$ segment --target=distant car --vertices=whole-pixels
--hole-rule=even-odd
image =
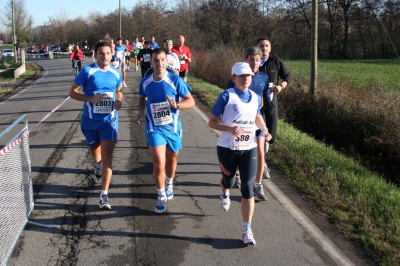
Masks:
[[[1,53],[1,55],[2,59],[9,58],[10,58],[14,57],[14,53],[12,49],[3,49]]]

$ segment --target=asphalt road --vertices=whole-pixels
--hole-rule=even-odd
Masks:
[[[92,166],[79,125],[82,103],[69,99],[31,133],[29,139],[35,197],[35,208],[30,218],[34,222],[58,226],[58,228],[48,228],[28,224],[21,235],[8,265],[235,265],[367,265],[371,263],[354,245],[344,239],[321,213],[309,203],[303,201],[301,197],[272,166],[271,180],[263,180],[269,201],[257,202],[252,227],[258,245],[246,247],[239,239],[242,228],[240,209],[240,193],[235,188],[231,190],[232,203],[229,211],[223,212],[219,205],[219,186],[220,170],[216,154],[217,132],[207,127],[207,110],[197,101],[197,107],[181,112],[184,130],[183,149],[179,156],[177,173],[174,184],[175,194],[174,199],[168,202],[166,214],[158,214],[154,212],[156,192],[152,177],[152,165],[144,134],[144,125],[139,126],[134,123],[138,102],[138,86],[141,72],[127,71],[128,88],[124,89],[124,98],[119,121],[119,140],[114,153],[114,172],[109,194],[112,211],[99,211],[98,202],[100,187],[93,179]],[[0,132],[23,114],[27,114],[30,127],[39,122],[46,114],[65,100],[73,78],[70,62],[65,59],[43,60],[34,60],[44,67],[44,77],[25,88],[0,103]],[[91,57],[84,62],[91,63]]]

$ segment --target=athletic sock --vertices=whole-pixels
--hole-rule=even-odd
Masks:
[[[166,184],[169,185],[173,184],[173,178],[171,178],[167,177],[166,180]]]
[[[107,195],[108,195],[108,191],[106,190],[101,190],[100,196],[100,200],[104,194]]]
[[[157,189],[158,194],[158,198],[165,198],[166,196],[165,188],[161,188],[163,189]]]
[[[221,189],[221,195],[225,198],[229,197],[230,193],[229,195],[229,191],[226,193],[224,193]]]
[[[250,229],[251,225],[251,223],[249,222],[243,222],[243,231],[246,231],[247,233],[248,229]]]

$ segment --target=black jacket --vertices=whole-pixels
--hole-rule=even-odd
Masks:
[[[270,82],[275,83],[273,84],[278,84],[278,77],[283,80],[289,83],[290,79],[290,73],[289,71],[284,64],[277,56],[270,54],[267,61],[261,66],[260,65],[259,70],[267,74],[269,77]]]

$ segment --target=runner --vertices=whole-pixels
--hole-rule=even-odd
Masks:
[[[247,245],[254,245],[256,244],[251,227],[251,223],[254,211],[254,198],[253,189],[257,166],[257,142],[255,136],[256,127],[261,128],[267,139],[271,137],[260,113],[261,99],[258,95],[249,89],[252,78],[254,74],[248,63],[242,62],[235,64],[232,68],[232,79],[235,84],[235,88],[230,88],[219,95],[214,106],[208,123],[209,127],[219,130],[221,133],[217,145],[217,153],[221,169],[222,177],[220,181],[221,192],[220,195],[220,203],[221,207],[224,211],[228,211],[230,206],[229,189],[233,186],[235,179],[235,171],[238,166],[242,185],[241,192],[242,196],[241,203],[241,208],[243,223],[243,230],[240,239]]]
[[[143,49],[143,46],[141,42],[139,42],[138,37],[135,37],[135,41],[132,45],[133,50],[133,54],[135,61],[135,71],[138,71],[139,62],[138,58],[138,54],[141,49]]]
[[[268,128],[269,127],[272,138],[269,142],[266,142],[265,149],[265,153],[268,153],[269,149],[269,144],[273,144],[276,140],[278,124],[278,94],[287,86],[290,81],[290,73],[280,58],[270,53],[272,48],[271,42],[266,38],[261,38],[257,40],[257,45],[263,53],[260,64],[260,71],[266,73],[269,77],[270,82],[273,84],[272,89],[274,93],[273,97],[271,102],[265,104],[264,108],[263,108],[267,123]],[[266,178],[270,178],[269,170],[267,165],[265,162],[265,167],[267,170],[267,174]],[[280,84],[277,83],[281,80]]]
[[[187,77],[189,66],[188,64],[192,62],[192,57],[190,49],[188,46],[184,45],[185,40],[184,36],[180,35],[178,38],[177,43],[172,49],[172,53],[173,52],[177,54],[180,61],[181,66],[180,67],[179,76],[183,78],[185,82],[187,81]]]
[[[117,141],[118,131],[118,114],[117,110],[121,109],[123,95],[121,90],[122,74],[120,70],[109,66],[111,58],[111,45],[106,42],[101,42],[96,44],[95,49],[95,54],[96,62],[84,67],[75,79],[69,91],[69,96],[74,99],[84,102],[81,123],[81,129],[88,143],[91,156],[95,165],[95,176],[102,179],[102,189],[100,195],[99,206],[101,209],[110,210],[111,206],[108,197],[108,190],[112,176],[112,156],[115,145]],[[79,91],[82,87],[83,93]]]
[[[146,116],[146,136],[153,164],[153,175],[158,194],[158,199],[154,210],[158,213],[165,213],[167,200],[171,200],[174,196],[173,187],[173,179],[175,175],[178,154],[182,147],[182,126],[179,114],[180,109],[187,109],[192,107],[196,104],[190,92],[192,89],[183,80],[176,75],[166,71],[167,59],[165,51],[158,49],[154,49],[151,55],[151,63],[154,69],[154,73],[141,79],[139,90],[139,110],[136,118],[137,124],[141,124],[140,118]],[[144,112],[147,107],[146,115]],[[180,97],[183,100],[179,101]]]
[[[268,75],[263,72],[259,71],[259,67],[261,59],[262,54],[261,50],[257,47],[251,47],[246,50],[245,55],[245,60],[250,66],[254,74],[251,84],[249,88],[264,100],[262,102],[264,106],[270,102],[273,94],[269,88],[269,79]],[[254,192],[259,200],[268,200],[263,190],[262,182],[262,177],[268,176],[268,171],[266,166],[265,168],[265,137],[261,130],[257,130],[256,133],[257,139],[258,163],[256,179],[254,188]],[[239,189],[241,185],[240,180],[239,173],[237,170],[234,187]],[[234,87],[234,83],[231,79],[227,87],[228,89]],[[265,123],[268,124],[265,120],[264,110],[262,107],[261,113]]]
[[[129,40],[125,40],[125,48],[126,46],[125,55],[125,61],[127,70],[130,70],[130,61],[131,55],[132,49],[133,51],[132,45],[129,44]]]
[[[123,81],[122,83],[123,87],[127,87],[126,83],[125,82],[126,78],[126,74],[125,70],[126,66],[125,61],[125,52],[126,48],[124,44],[122,44],[122,40],[121,38],[117,38],[115,48],[116,55],[119,62],[119,64],[118,68],[121,70],[122,74]]]
[[[153,35],[150,40],[150,49],[155,50],[153,49],[158,49],[159,47],[158,43],[155,41],[155,37]]]
[[[141,73],[142,79],[145,75],[145,74],[150,67],[151,67],[150,60],[151,59],[150,56],[153,50],[150,49],[150,45],[149,41],[145,41],[144,44],[144,48],[141,50],[139,52],[137,57],[140,62]]]
[[[172,51],[173,44],[172,40],[167,39],[163,41],[164,45],[164,50],[166,53],[167,54],[168,66],[169,67],[174,70],[177,75],[179,75],[180,66],[180,62],[177,54],[173,52]]]

